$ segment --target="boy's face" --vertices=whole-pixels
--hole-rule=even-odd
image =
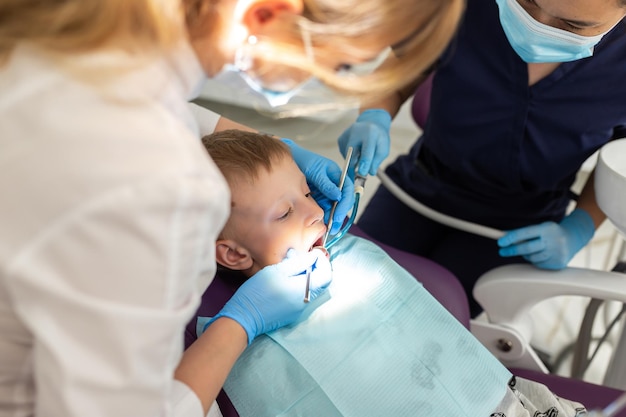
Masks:
[[[304,176],[290,156],[286,156],[272,165],[272,171],[268,172],[262,168],[254,181],[238,180],[231,191],[233,204],[230,217],[223,233],[223,239],[217,242],[218,262],[227,267],[244,271],[250,277],[265,266],[278,263],[283,260],[290,247],[300,251],[309,251],[311,247],[319,244],[326,230],[323,220],[324,213],[312,197]],[[227,249],[223,245],[228,244],[229,253],[220,253]]]

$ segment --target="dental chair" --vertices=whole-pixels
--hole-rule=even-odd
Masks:
[[[462,286],[453,274],[439,265],[427,259],[407,253],[376,241],[368,236],[355,225],[349,231],[353,234],[368,239],[376,243],[383,249],[397,262],[406,269],[466,327],[470,329],[470,317],[468,301]],[[583,403],[588,409],[601,408],[606,406],[618,397],[622,392],[618,390],[581,381],[545,373],[533,367],[529,369],[510,367],[513,374],[545,384],[557,395]],[[219,273],[203,295],[201,305],[196,315],[208,317],[215,315],[235,291],[237,286],[224,279],[223,274]],[[223,390],[217,398],[224,417],[240,417]],[[188,347],[196,338],[196,321],[194,318],[188,325],[185,332],[185,346]],[[497,288],[497,284],[491,285],[493,281],[501,281],[499,273],[497,278],[485,277],[484,282],[487,288],[492,289]],[[495,297],[488,290],[484,292],[488,300],[499,299],[499,296]],[[626,417],[626,411],[622,411],[615,417]],[[487,308],[492,308],[493,302],[487,301]],[[508,271],[504,271],[505,278],[510,275]],[[518,320],[518,316],[514,316],[514,321]],[[480,294],[479,301],[484,301]],[[509,281],[514,280],[509,276]]]

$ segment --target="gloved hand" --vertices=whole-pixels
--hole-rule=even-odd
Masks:
[[[248,336],[248,344],[252,343],[255,337],[292,323],[297,320],[307,305],[304,301],[307,269],[311,269],[310,284],[310,299],[313,300],[327,288],[331,280],[331,269],[329,261],[321,250],[315,249],[310,252],[300,252],[290,249],[285,259],[278,264],[267,266],[246,281],[235,293],[222,309],[209,323],[220,317],[228,317],[238,322],[244,329]]]
[[[504,257],[521,256],[539,268],[556,270],[565,268],[574,255],[590,241],[595,231],[595,226],[591,217],[585,210],[577,208],[559,223],[547,222],[510,231],[498,240],[498,244],[501,248],[498,253]]]
[[[378,168],[385,158],[389,155],[390,145],[390,134],[391,116],[387,111],[380,109],[371,109],[363,112],[349,128],[342,133],[338,140],[339,148],[341,153],[345,159],[349,147],[353,147],[353,156],[351,162],[350,172],[354,173],[356,168],[356,173],[363,176],[372,175],[376,175]]]
[[[346,176],[342,193],[338,187],[342,171],[336,163],[331,160],[299,146],[289,139],[281,139],[290,147],[293,158],[300,169],[304,174],[311,189],[312,195],[316,201],[324,211],[325,214],[324,221],[327,225],[333,201],[339,201],[334,214],[331,234],[336,234],[339,230],[347,214],[353,206],[354,202],[354,185],[352,180]]]

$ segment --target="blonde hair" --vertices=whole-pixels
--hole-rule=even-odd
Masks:
[[[255,57],[261,58],[264,63],[283,65],[302,70],[313,75],[338,92],[357,97],[362,100],[375,99],[400,89],[427,72],[449,43],[456,30],[465,6],[464,0],[304,0],[304,11],[302,16],[284,14],[285,18],[291,18],[290,23],[280,36],[256,37],[256,44],[248,51]],[[338,73],[335,68],[329,68],[323,63],[336,61],[336,56],[346,57],[347,63],[371,59],[372,46],[382,49],[392,45],[395,54],[371,74],[346,76]],[[202,25],[201,19],[188,19],[188,24],[191,28]],[[213,7],[211,12],[219,14],[219,8]],[[272,66],[265,65],[264,70],[273,71]],[[187,0],[200,3],[208,0]]]
[[[0,0],[0,62],[6,59],[17,45],[24,42],[32,44],[53,52],[85,52],[109,46],[135,51],[152,52],[172,46],[184,36],[183,13],[180,1],[167,0]]]
[[[304,30],[310,30],[313,45],[318,44],[322,50],[315,52],[321,55],[340,55],[353,56],[358,59],[361,48],[367,48],[377,44],[394,47],[395,55],[372,74],[359,77],[344,77],[325,68],[312,68],[308,65],[313,74],[338,91],[361,96],[365,99],[379,95],[386,95],[403,87],[425,73],[437,59],[449,43],[456,30],[464,9],[464,0],[305,0],[306,6],[305,17],[311,22],[304,25]],[[277,59],[281,58],[279,53]]]
[[[288,21],[288,28],[279,36],[259,39],[258,47],[252,48],[253,53],[271,63],[293,67],[308,72],[339,92],[364,98],[386,95],[405,86],[425,72],[439,56],[454,34],[464,8],[464,0],[304,0],[303,16],[284,14]],[[24,42],[40,46],[50,51],[69,52],[89,51],[108,46],[147,53],[160,51],[173,45],[189,32],[190,36],[217,36],[220,26],[220,0],[0,0],[0,64],[18,44]],[[395,45],[396,56],[370,75],[342,76],[322,63],[344,55],[349,62],[371,58],[372,44],[382,48]]]
[[[232,188],[237,181],[255,181],[262,169],[270,173],[273,164],[287,157],[291,158],[291,152],[287,145],[274,137],[259,133],[232,129],[216,132],[202,137],[202,143],[209,154]]]
[[[265,63],[283,65],[302,70],[316,77],[336,91],[365,101],[388,95],[404,87],[428,71],[449,43],[456,30],[465,6],[464,0],[304,0],[304,11],[302,16],[284,14],[292,20],[280,36],[257,37],[255,46],[249,50],[253,57],[261,58]],[[394,49],[395,55],[374,72],[366,75],[345,76],[337,73],[336,69],[326,67],[323,63],[336,61],[336,56],[344,56],[349,61],[359,62],[371,58],[372,45],[382,48],[390,46]],[[206,33],[207,27],[201,12],[187,15],[187,22],[193,38],[195,32]],[[203,9],[206,14],[219,14],[219,7],[208,5],[209,0],[185,0],[189,4],[193,2],[198,10]],[[266,71],[272,71],[272,65],[266,66]]]

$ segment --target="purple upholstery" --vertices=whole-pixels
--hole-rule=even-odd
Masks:
[[[353,234],[374,241],[396,261],[415,276],[434,297],[438,299],[459,321],[469,328],[470,313],[467,298],[461,285],[454,275],[444,268],[429,260],[385,245],[371,239],[355,225],[349,230]],[[578,401],[586,405],[588,409],[605,406],[621,394],[621,391],[584,382],[558,376],[520,369],[512,369],[515,375],[543,383],[561,397]],[[216,314],[236,289],[236,285],[229,283],[219,273],[203,295],[201,304],[196,315],[209,317]],[[218,395],[218,401],[224,417],[240,417],[223,391]],[[186,348],[196,339],[195,332],[196,321],[194,318],[187,326],[185,337]],[[626,417],[626,411],[622,411],[617,417]]]
[[[411,110],[414,121],[422,129],[425,127],[430,107],[430,98],[434,73],[431,73],[416,90],[413,98]]]
[[[185,349],[189,347],[196,339],[196,322],[198,316],[207,317],[212,317],[218,313],[219,311],[232,295],[235,292],[236,288],[230,284],[219,275],[218,273],[216,277],[212,282],[203,295],[200,307],[197,311],[195,316],[188,324],[185,331]]]

